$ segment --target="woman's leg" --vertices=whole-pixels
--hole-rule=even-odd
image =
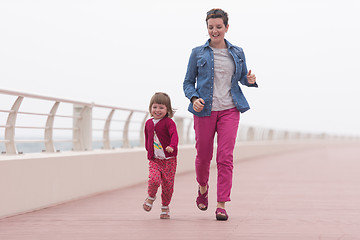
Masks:
[[[213,146],[214,138],[216,127],[216,114],[211,113],[213,114],[208,117],[200,117],[194,116],[194,125],[196,145],[195,145],[197,152],[195,163],[196,175],[196,179],[200,186],[206,188],[208,183],[209,177],[210,164],[212,159],[213,153]]]
[[[217,201],[221,203],[220,206],[222,208],[226,207],[224,203],[231,200],[230,195],[232,186],[233,168],[233,153],[237,135],[238,126],[240,118],[240,112],[235,108],[224,110],[225,111],[220,111],[218,116],[217,129],[218,146],[217,151],[217,168],[218,172],[217,189]]]

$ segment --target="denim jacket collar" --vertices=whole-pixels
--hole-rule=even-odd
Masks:
[[[224,39],[228,49],[232,48],[233,46],[228,40]],[[208,41],[203,45],[204,48],[209,47],[210,47],[210,43],[211,39],[206,40]]]

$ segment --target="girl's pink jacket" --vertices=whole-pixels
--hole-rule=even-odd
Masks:
[[[171,118],[165,117],[159,121],[154,127],[153,119],[148,119],[145,125],[145,147],[147,151],[147,156],[149,160],[154,159],[154,131],[155,131],[164,150],[166,157],[176,157],[178,150],[178,136],[175,122]],[[168,145],[174,149],[173,153],[169,153],[165,150]]]

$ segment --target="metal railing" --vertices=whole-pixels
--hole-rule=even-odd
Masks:
[[[0,121],[0,130],[4,129],[3,134],[0,134],[0,143],[4,144],[3,154],[15,154],[20,153],[17,148],[17,144],[22,143],[43,143],[43,152],[54,152],[59,151],[55,146],[56,143],[67,142],[71,144],[71,150],[78,151],[88,151],[93,149],[94,143],[100,142],[99,148],[108,149],[115,148],[113,143],[117,142],[119,147],[125,148],[129,148],[135,145],[143,145],[144,141],[144,126],[149,114],[147,111],[137,110],[103,105],[37,95],[0,89],[0,95],[7,96],[6,101],[1,101],[7,103],[12,107],[2,109],[0,106],[0,111],[3,115],[4,123]],[[178,131],[181,144],[186,144],[191,142],[191,126],[192,122],[190,118],[176,116],[174,119],[177,123]],[[30,104],[31,110],[22,110],[23,103],[29,99],[34,99],[39,101],[48,103],[46,107],[41,107],[36,103]],[[26,120],[24,125],[18,124],[17,121],[22,116],[35,116],[45,118],[45,123],[39,125],[39,120]],[[32,137],[40,134],[29,134],[23,133],[28,129],[42,131],[43,136],[35,138]],[[57,127],[53,124],[57,121],[60,124],[67,119],[72,120],[65,126]],[[59,137],[54,137],[54,131],[69,132],[64,139],[60,138],[65,134],[59,134]],[[59,114],[59,109],[65,105],[70,105],[70,112],[68,107],[64,114]],[[13,102],[9,97],[13,96]],[[25,136],[25,138],[19,138],[19,136]],[[97,135],[97,139],[93,138]],[[93,113],[99,110],[96,114]],[[23,132],[22,134],[16,132]]]
[[[18,143],[36,144],[42,148],[39,152],[55,152],[64,150],[83,151],[89,151],[98,148],[106,149],[121,148],[127,148],[144,145],[144,126],[149,115],[148,111],[137,110],[62,99],[0,89],[0,104],[6,104],[5,108],[0,105],[0,149],[3,154],[17,154],[22,152],[18,150]],[[319,139],[344,138],[344,136],[334,136],[326,134],[316,134],[257,127],[240,124],[237,141],[258,141],[302,139]],[[194,142],[193,122],[191,117],[183,117],[175,116],[179,137],[179,144],[189,144]],[[68,143],[67,148],[62,149],[61,145],[55,146],[60,143]],[[20,119],[25,116],[42,119],[30,119]],[[26,130],[41,131],[36,133],[26,133]],[[24,103],[32,99],[37,102]],[[47,106],[42,106],[43,102]]]

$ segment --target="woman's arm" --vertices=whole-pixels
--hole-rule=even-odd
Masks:
[[[193,49],[188,62],[187,70],[183,84],[183,89],[186,97],[190,100],[194,97],[199,98],[199,96],[197,92],[196,93],[195,85],[198,72],[197,66],[196,53],[194,49]]]
[[[255,74],[252,74],[250,69],[248,73],[246,62],[245,55],[243,51],[241,51],[241,57],[243,61],[243,63],[241,75],[240,80],[239,80],[242,85],[245,85],[249,87],[258,87],[257,83],[256,82],[256,78]]]

